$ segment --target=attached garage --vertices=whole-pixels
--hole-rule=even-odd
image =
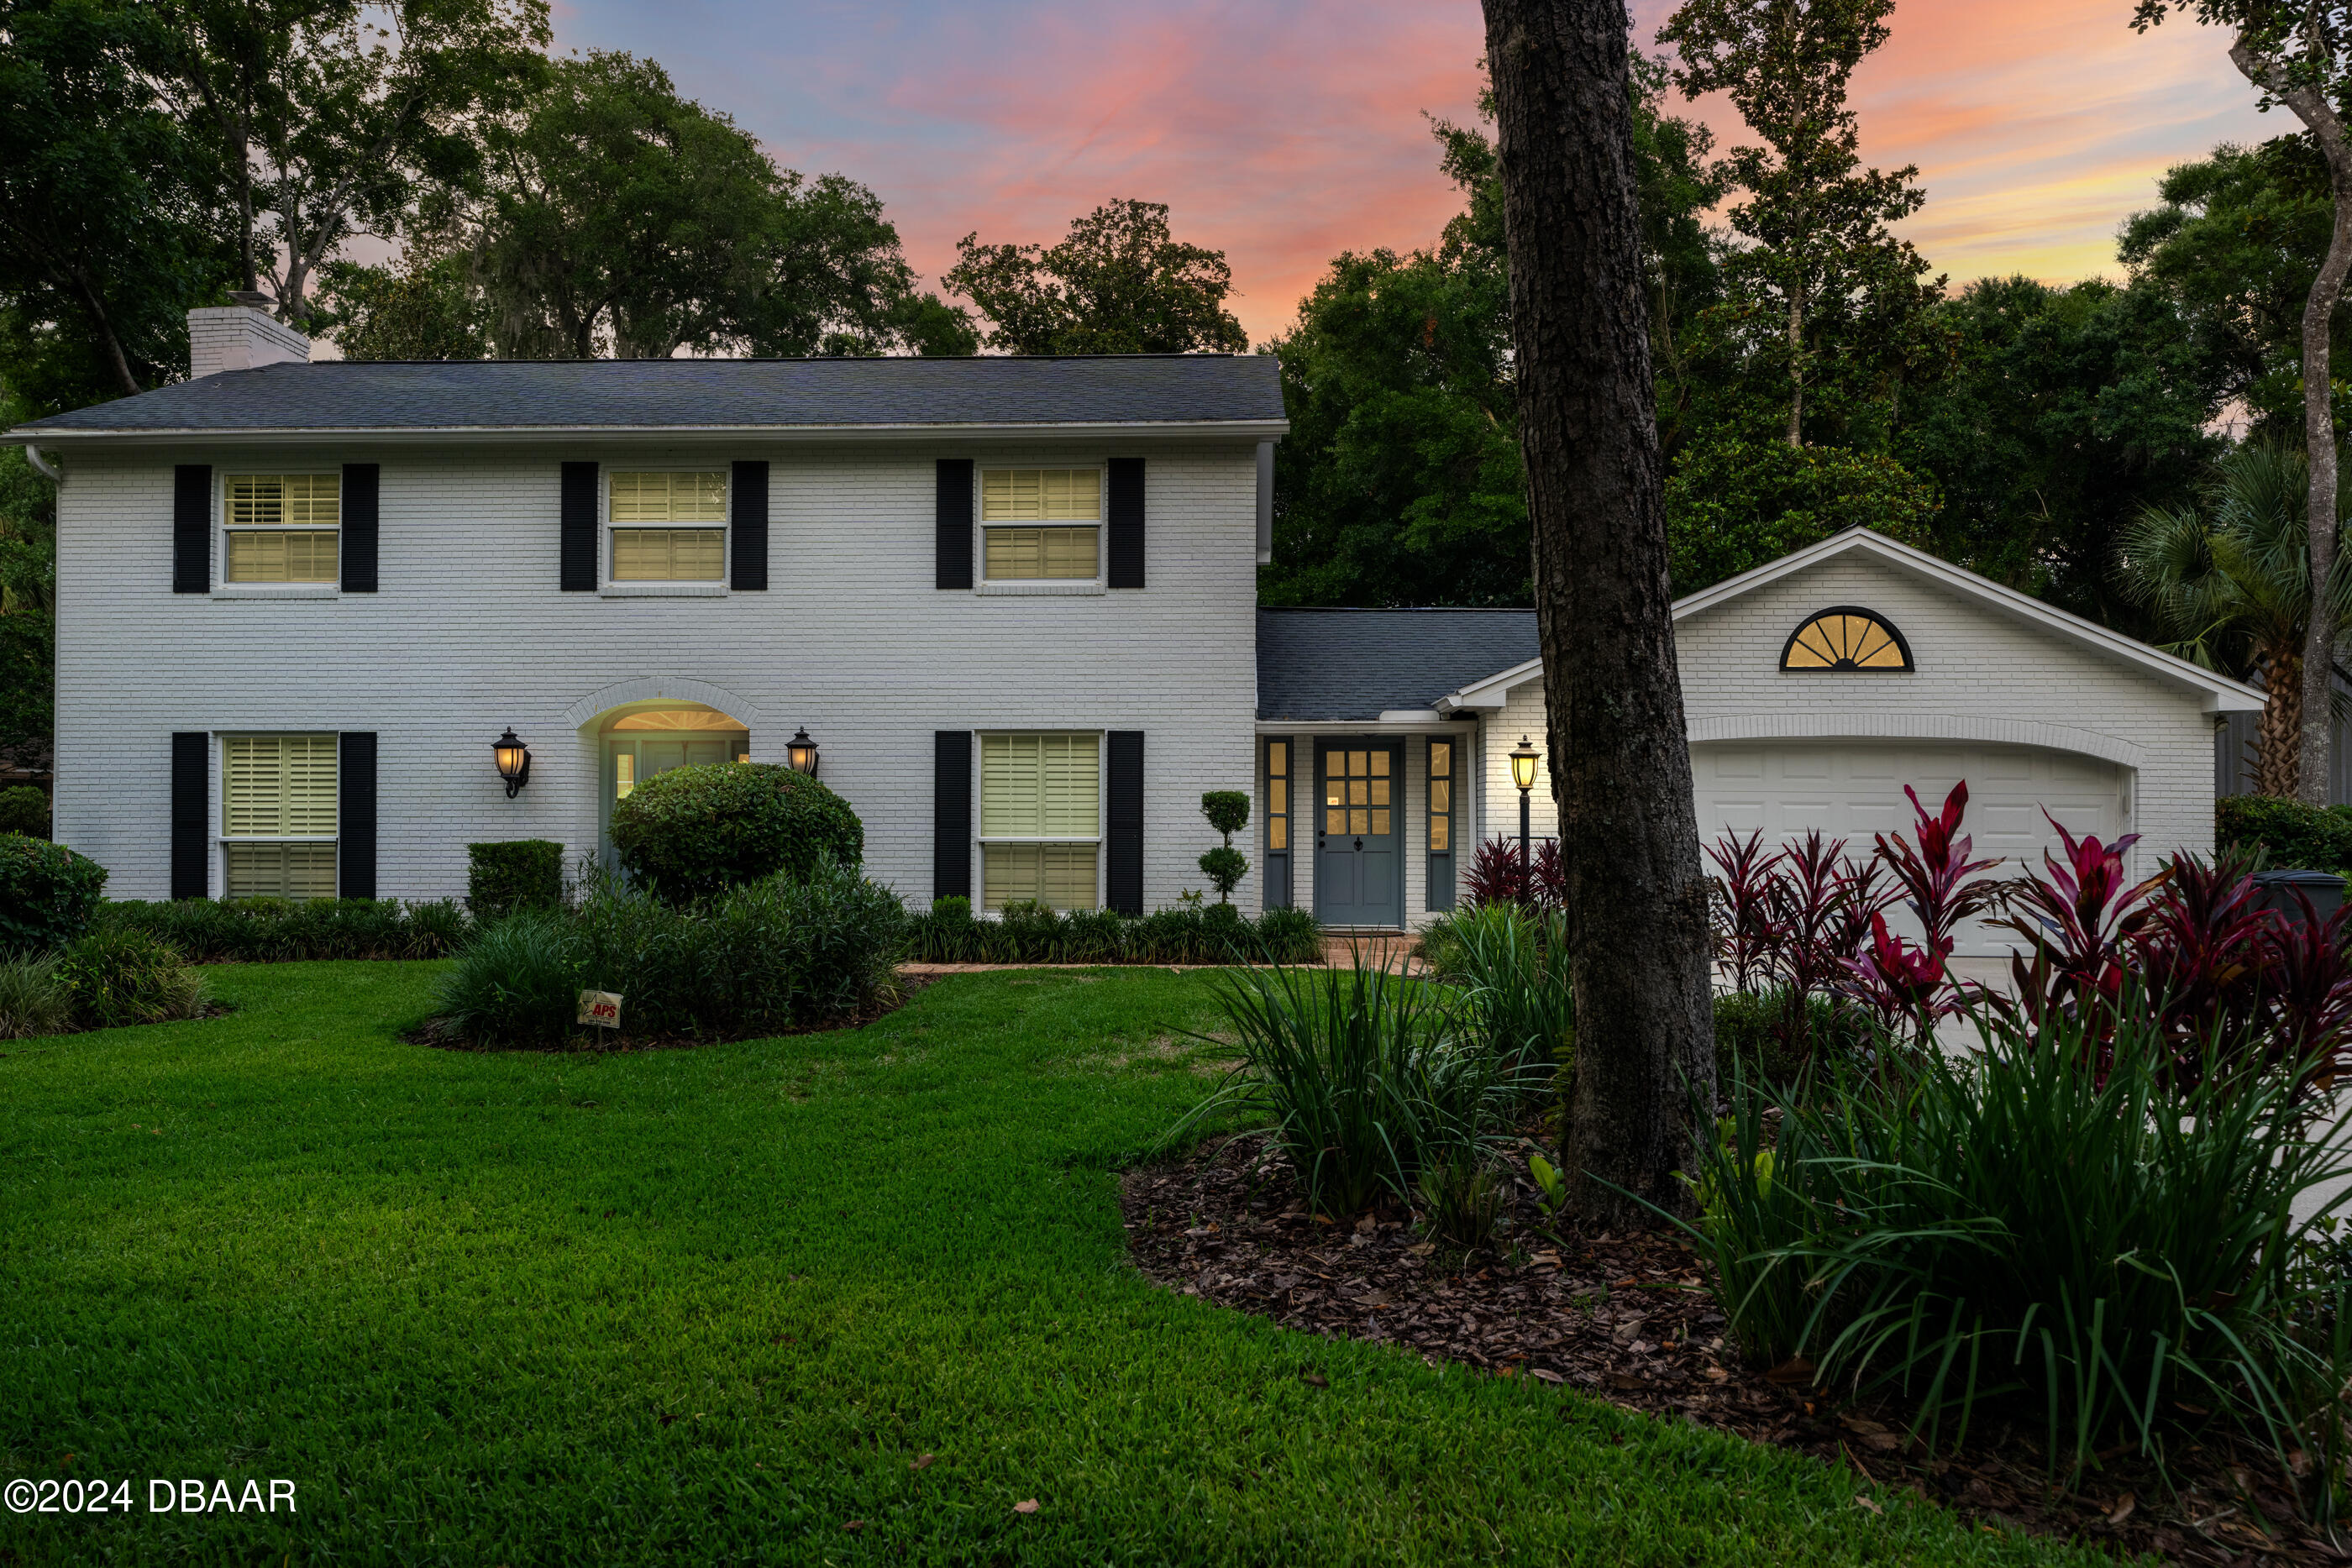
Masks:
[[[1761,830],[1768,841],[1786,842],[1817,828],[1866,853],[1873,833],[1908,828],[1907,784],[1932,806],[1961,779],[1971,792],[1967,821],[1979,854],[2001,857],[2005,875],[2036,865],[2057,841],[2051,818],[2078,834],[2139,835],[2131,868],[2143,876],[2176,849],[2206,853],[2212,848],[2215,730],[2233,715],[2259,711],[2259,693],[1884,537],[1856,528],[1675,602],[1676,643],[1701,837]],[[1517,805],[1506,755],[1523,735],[1547,745],[1538,660],[1529,658],[1438,697],[1432,710],[1447,719],[1476,716],[1486,831],[1513,833]],[[1960,952],[1987,957],[2006,946],[1998,931],[1965,934]],[[1532,801],[1535,834],[1556,831],[1553,806],[1540,784]]]

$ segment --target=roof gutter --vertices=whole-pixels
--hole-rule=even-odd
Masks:
[[[402,427],[168,427],[125,429],[20,427],[5,434],[8,440],[55,444],[79,442],[120,445],[158,444],[244,444],[293,440],[364,442],[378,444],[426,444],[622,441],[757,440],[776,444],[875,441],[912,442],[1053,439],[1276,440],[1289,432],[1286,419],[1212,422],[1107,422],[1077,423],[788,425],[763,424],[554,426],[547,425]]]
[[[27,442],[24,447],[28,463],[37,474],[50,481],[54,486],[62,486],[65,478],[62,471],[47,461],[43,455],[37,445]]]

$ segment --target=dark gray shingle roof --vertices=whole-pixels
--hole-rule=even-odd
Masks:
[[[691,428],[1180,423],[1281,420],[1284,414],[1277,361],[1261,355],[1139,355],[1050,358],[370,362],[329,361],[231,371],[52,416],[22,428],[47,432],[111,432],[531,428]]]
[[[1375,720],[1382,711],[1427,709],[1442,695],[1538,656],[1536,620],[1533,610],[1260,610],[1257,613],[1258,717],[1287,721]]]

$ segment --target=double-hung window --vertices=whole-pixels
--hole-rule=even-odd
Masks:
[[[1062,911],[1098,907],[1100,737],[1095,734],[990,734],[981,737],[981,832],[983,864],[983,908],[1000,911],[1012,903],[1034,900]]]
[[[223,836],[226,860],[226,894],[231,897],[270,896],[302,899],[336,895],[338,812],[338,736],[331,734],[221,737]]]
[[[1098,468],[985,468],[982,475],[982,516],[986,580],[1092,580],[1099,577],[1102,477]]]
[[[608,485],[611,581],[719,581],[725,577],[728,473],[723,470],[613,472]]]
[[[341,476],[337,473],[229,474],[224,479],[223,515],[226,539],[224,580],[229,583],[333,583],[338,581]]]

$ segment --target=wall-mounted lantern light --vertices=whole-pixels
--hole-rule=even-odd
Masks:
[[[799,728],[787,745],[787,758],[789,767],[793,770],[813,778],[817,775],[819,763],[819,745],[811,738],[803,726]]]
[[[507,798],[513,799],[528,782],[530,758],[527,746],[518,738],[510,725],[492,746],[498,772],[505,782]]]
[[[1526,877],[1529,865],[1530,814],[1530,793],[1536,779],[1540,753],[1532,747],[1530,739],[1524,735],[1518,747],[1508,754],[1514,781],[1520,793],[1520,856],[1522,879]]]

